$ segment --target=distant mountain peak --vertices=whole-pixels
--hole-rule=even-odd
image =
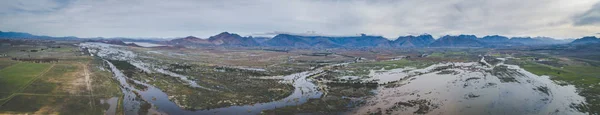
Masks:
[[[214,36],[209,37],[209,41],[216,45],[220,45],[237,46],[255,46],[259,44],[253,39],[249,37],[243,37],[237,34],[233,33],[226,32],[222,32]]]
[[[298,35],[282,34],[278,34],[270,40],[263,43],[263,44],[268,46],[289,47],[355,47],[353,48],[362,47],[389,47],[389,40],[380,36],[371,36],[364,34],[357,36],[308,36]]]
[[[220,38],[226,38],[228,37],[241,38],[241,36],[237,34],[233,33],[225,32],[221,32],[223,33],[220,33],[214,36],[212,36],[208,39],[213,38],[213,39]]]
[[[456,36],[448,35],[444,36],[441,38],[430,44],[430,47],[482,47],[486,45],[482,42],[478,41],[476,36],[474,35],[461,35],[463,34]]]
[[[594,36],[585,36],[587,37],[583,37],[579,39],[577,39],[571,42],[571,44],[589,44],[596,43],[600,43],[600,39]]]
[[[390,43],[393,47],[425,47],[429,45],[431,43],[435,41],[435,40],[431,35],[427,34],[423,34],[421,35],[416,36],[412,35],[404,36],[400,36],[395,40]]]
[[[586,36],[580,39],[600,39],[595,36]]]
[[[505,42],[509,41],[509,38],[504,36],[496,35],[489,35],[487,36],[483,36],[485,37],[481,38],[482,41],[489,42]]]
[[[201,39],[194,36],[188,36],[183,39]]]

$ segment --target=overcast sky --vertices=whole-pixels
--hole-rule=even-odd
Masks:
[[[437,36],[445,35],[472,34],[479,36],[498,34],[508,36],[546,36],[558,38],[578,38],[584,36],[600,36],[600,0],[202,0],[201,0],[0,0],[0,31],[7,31],[26,32],[39,35],[91,37],[180,37],[192,35],[204,38],[226,31],[246,36],[269,36],[279,33],[305,33],[329,35],[355,35],[362,33],[373,35],[381,35],[390,39],[394,39],[401,35],[415,35],[427,33]]]

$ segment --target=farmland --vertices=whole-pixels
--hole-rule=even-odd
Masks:
[[[61,48],[52,48],[40,46],[35,46],[35,48],[44,48],[45,50],[37,52],[24,52],[20,49],[29,49],[34,48],[27,45],[22,45],[18,47],[3,47],[2,50],[8,50],[8,55],[16,55],[12,58],[26,58],[21,56],[27,55],[28,60],[16,60],[9,58],[0,58],[2,67],[0,70],[0,90],[2,98],[0,101],[0,114],[99,114],[117,114],[116,110],[108,111],[111,108],[116,108],[118,99],[120,96],[119,88],[112,79],[112,74],[104,69],[99,61],[94,61],[93,58],[81,56],[78,48],[68,45],[54,43],[52,44],[43,44],[48,46],[63,45]],[[42,60],[53,58],[58,59],[58,61],[43,62]],[[40,61],[32,61],[34,59]]]

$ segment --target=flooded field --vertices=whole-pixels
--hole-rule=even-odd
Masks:
[[[372,95],[361,94],[363,97],[337,97],[346,100],[351,100],[352,107],[348,106],[348,111],[340,113],[349,114],[587,114],[576,109],[578,106],[586,104],[585,98],[579,95],[575,87],[550,80],[548,76],[539,76],[531,73],[515,65],[504,64],[504,59],[499,57],[492,65],[482,56],[480,62],[446,62],[420,68],[407,66],[402,68],[368,70],[367,76],[343,76],[339,79],[350,79],[368,82],[375,81],[378,86],[370,91]],[[153,114],[260,114],[265,110],[271,110],[305,105],[311,99],[332,98],[325,92],[337,92],[330,90],[323,92],[322,88],[328,89],[326,84],[317,84],[318,80],[310,76],[321,76],[325,71],[321,68],[329,68],[348,65],[348,63],[333,64],[302,72],[279,76],[262,76],[250,77],[253,79],[278,80],[280,84],[289,84],[293,86],[293,91],[285,97],[265,102],[246,104],[237,104],[214,108],[204,109],[189,109],[186,95],[169,94],[159,87],[149,84],[153,80],[135,78],[124,74],[123,70],[116,67],[113,60],[121,60],[131,64],[135,68],[151,75],[159,74],[171,77],[182,83],[185,87],[202,89],[211,92],[220,92],[225,89],[218,87],[206,87],[206,83],[197,79],[170,71],[155,63],[141,60],[138,54],[124,49],[124,47],[98,43],[87,43],[80,46],[88,48],[89,52],[104,59],[120,85],[124,96],[123,105],[125,114],[138,114],[142,111]],[[245,71],[268,72],[264,69],[256,68],[232,67]],[[337,83],[332,80],[328,83]],[[114,102],[113,98],[107,101]],[[114,111],[111,105],[110,111]]]
[[[134,81],[147,87],[147,90],[137,90],[126,83],[126,77],[109,62],[107,62],[111,67],[116,77],[123,87],[123,93],[126,94],[125,106],[126,112],[133,112],[134,115],[137,110],[140,102],[150,102],[158,112],[163,112],[169,114],[240,114],[257,114],[264,110],[275,109],[275,108],[301,104],[312,98],[319,98],[322,93],[316,90],[317,89],[315,85],[306,79],[306,77],[320,72],[318,71],[304,72],[281,77],[285,80],[284,81],[292,83],[295,88],[294,92],[286,98],[271,102],[240,106],[234,106],[204,110],[185,110],[170,100],[168,95],[157,88],[151,85],[138,81]],[[144,100],[139,100],[140,98]]]
[[[370,75],[376,76],[384,81],[390,81],[396,80],[398,81],[388,83],[377,89],[374,97],[367,99],[366,105],[352,112],[354,114],[371,114],[375,113],[392,114],[454,114],[458,115],[465,114],[554,114],[559,115],[570,114],[586,114],[576,110],[575,106],[581,104],[585,104],[585,99],[577,94],[575,86],[569,85],[559,85],[545,76],[538,76],[524,70],[518,66],[502,64],[491,66],[484,66],[488,64],[472,62],[470,63],[450,63],[438,64],[422,69],[415,69],[407,68],[395,69]]]

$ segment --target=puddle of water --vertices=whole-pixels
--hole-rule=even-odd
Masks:
[[[375,80],[380,84],[384,84],[389,82],[396,81],[402,79],[407,76],[408,76],[409,73],[402,72],[404,71],[413,69],[415,68],[397,68],[399,69],[383,70],[370,70],[370,72],[368,76],[370,76],[370,78],[366,80]]]
[[[116,114],[116,110],[118,105],[118,97],[114,97],[110,98],[106,100],[103,99],[99,101],[101,101],[101,104],[109,104],[109,108],[106,110],[105,111],[105,115],[114,115]]]
[[[123,42],[127,44],[133,43],[142,47],[156,47],[161,46],[165,46],[167,45],[157,44],[145,42]]]

